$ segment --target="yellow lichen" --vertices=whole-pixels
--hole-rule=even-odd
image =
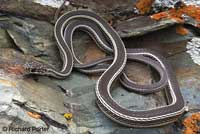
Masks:
[[[71,124],[72,122],[73,114],[71,113],[65,113],[64,116],[67,121],[66,122],[67,124]]]
[[[71,120],[73,116],[73,114],[71,113],[65,113],[64,116],[67,120]]]

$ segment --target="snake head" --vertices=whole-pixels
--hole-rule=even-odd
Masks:
[[[30,74],[38,74],[43,75],[48,74],[48,68],[46,64],[39,61],[34,60],[34,62],[32,59],[31,61],[27,61],[23,66],[29,75]]]

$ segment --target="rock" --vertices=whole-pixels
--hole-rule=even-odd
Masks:
[[[39,119],[35,119],[27,115],[27,110],[17,105],[16,106],[16,101],[19,102],[24,103],[28,102],[30,104],[26,104],[26,107],[30,107],[28,108],[33,109],[36,111],[41,111],[45,113],[49,112],[49,116],[51,115],[53,119],[57,116],[63,117],[59,113],[53,112],[56,110],[51,108],[53,108],[54,107],[50,107],[45,104],[45,109],[39,106],[35,107],[33,106],[39,105],[44,106],[43,104],[38,101],[42,100],[44,99],[37,99],[30,101],[34,96],[34,94],[30,94],[29,97],[27,93],[26,94],[22,93],[25,91],[19,86],[22,86],[30,91],[32,90],[35,92],[34,90],[38,90],[31,86],[27,87],[26,88],[27,85],[23,83],[23,79],[16,79],[12,77],[6,77],[4,74],[3,76],[1,71],[0,82],[1,92],[0,94],[1,98],[4,98],[4,100],[1,99],[0,104],[0,110],[1,108],[0,115],[0,123],[1,131],[3,128],[4,132],[8,129],[17,128],[20,126],[20,128],[29,128],[31,132],[40,133],[40,131],[33,130],[33,128],[46,128],[48,131],[48,133],[63,133],[63,132],[67,133],[67,130],[63,130],[59,128],[55,128],[51,126],[47,129],[46,123]],[[16,131],[21,131],[19,130],[15,130],[14,132],[7,130],[7,132],[12,133],[16,133]],[[43,88],[45,89],[40,89],[40,91],[44,91],[46,89],[50,89],[45,87]],[[40,96],[35,96],[35,97],[39,97]],[[36,83],[34,83],[35,87]],[[54,103],[50,103],[48,104],[52,104]],[[56,105],[57,107],[60,105]],[[63,108],[59,109],[62,110],[62,109]],[[27,133],[27,131],[24,132]],[[57,101],[58,103],[58,98]],[[60,120],[62,119],[61,117]]]
[[[167,57],[175,55],[178,53],[180,53],[186,51],[186,46],[187,42],[196,36],[196,33],[191,31],[186,35],[181,35],[176,33],[176,26],[172,26],[167,28],[152,32],[153,33],[146,34],[142,36],[137,37],[127,38],[123,39],[124,42],[127,48],[144,48],[151,49]]]
[[[150,67],[149,67],[144,64],[143,64],[136,62],[133,61],[131,62],[132,61],[128,62],[125,68],[125,73],[127,74],[128,78],[139,84],[151,84],[153,80],[151,79],[153,79],[151,74],[151,70]],[[141,74],[140,76],[136,75],[140,73]],[[144,77],[145,76],[147,77]]]
[[[54,17],[57,9],[63,1],[47,0],[49,1],[39,0],[32,0],[28,1],[24,0],[20,1],[14,0],[15,1],[9,0],[2,0],[2,4],[0,6],[0,12],[2,12],[8,14],[17,15],[25,17],[35,18],[40,20],[44,20],[52,22],[54,22]],[[66,3],[64,7],[64,12],[75,10],[78,8],[86,8],[90,10],[93,10],[97,12],[107,20],[111,20],[116,17],[117,18],[122,17],[126,18],[126,16],[130,16],[135,13],[134,6],[136,0],[126,0],[126,2],[123,2],[119,0],[105,1],[100,1],[102,2],[97,1],[93,1],[87,0],[89,1],[79,0],[77,1],[71,0]]]
[[[119,19],[124,19],[133,15],[134,14],[136,14],[135,6],[136,2],[136,0],[128,0],[121,2],[123,1],[118,0],[114,0],[106,1],[107,0],[100,1],[96,0],[92,1],[88,0],[70,0],[70,5],[72,5],[74,7],[82,8],[86,8],[90,10],[92,10],[96,12],[107,20],[113,21],[111,20],[117,21]]]
[[[92,38],[85,32],[80,31],[76,32],[75,32],[74,36],[73,39],[74,37],[73,44],[75,53],[78,58],[79,59],[83,62],[86,63],[94,60],[100,58],[105,57],[106,55],[97,45],[94,40],[90,39]]]
[[[107,1],[106,0],[100,1],[95,0],[93,1],[87,0],[89,1],[79,0],[70,0],[70,4],[79,6],[80,7],[86,7],[91,9],[100,10],[109,10],[107,11],[115,9],[122,7],[129,7],[134,5],[135,0],[132,1],[130,0],[123,1],[123,2],[119,0],[115,0]],[[96,8],[97,7],[99,8]]]
[[[35,53],[33,51],[31,48],[31,47],[28,42],[29,41],[27,41],[21,36],[20,35],[20,34],[14,31],[8,30],[7,29],[8,33],[13,40],[16,45],[20,50],[22,52],[26,54],[30,54],[33,53],[31,54]],[[39,55],[41,53],[38,52],[37,54]],[[32,51],[31,52],[28,50],[32,50]]]
[[[23,94],[24,99],[26,99],[28,105],[29,103],[34,103],[34,107],[36,108],[39,107],[40,109],[40,111],[47,111],[48,108],[50,112],[51,111],[52,111],[59,114],[60,113],[65,113],[65,109],[63,106],[63,97],[64,97],[62,93],[57,89],[56,91],[56,86],[55,86],[51,88],[42,84],[36,82],[30,79],[26,78],[26,79],[20,81],[20,79],[18,82],[20,90],[21,94],[22,92]],[[41,98],[43,99],[38,102],[36,101],[40,99]],[[63,116],[60,116],[62,117],[62,118],[58,120],[64,119]],[[62,121],[65,122],[65,120]],[[48,96],[47,94],[48,92]],[[55,116],[54,118],[56,118]],[[55,89],[52,89],[53,88]]]
[[[63,4],[64,0],[58,0],[60,1],[56,0],[35,0],[32,2],[38,3],[45,6],[50,6],[51,7],[58,8]],[[68,1],[65,3],[66,7],[69,3],[69,1]]]
[[[191,57],[194,62],[195,63],[199,65],[200,65],[200,59],[199,61],[200,56],[199,58],[200,50],[200,38],[195,37],[189,42],[188,42],[186,47],[187,49],[187,53],[189,53]]]
[[[6,48],[13,47],[13,45],[10,39],[10,38],[5,30],[0,28],[0,48]]]
[[[184,0],[184,4],[185,3],[188,5],[195,5],[200,6],[200,2],[197,0]]]
[[[49,64],[53,64],[53,60],[59,61],[60,57],[58,53],[58,49],[56,45],[55,38],[54,40],[53,26],[47,22],[43,21],[40,21],[33,19],[26,18],[24,19],[12,17],[8,17],[10,18],[6,18],[10,21],[4,21],[0,22],[0,26],[7,30],[8,33],[10,37],[13,41],[14,42],[14,46],[13,47],[18,49],[20,51],[25,54],[36,56],[41,58],[49,62]],[[55,64],[59,67],[60,63]]]
[[[156,14],[152,14],[149,16],[143,16],[133,17],[129,19],[121,21],[122,22],[117,22],[115,25],[116,30],[117,30],[121,37],[130,37],[135,36],[142,35],[149,32],[155,31],[177,24],[185,24],[190,25],[199,29],[199,19],[198,17],[200,13],[199,11],[199,7],[195,5],[195,3],[192,5],[188,5],[180,2],[174,1],[163,1],[163,3],[168,3],[167,5],[169,5],[169,3],[172,3],[173,7],[168,10]],[[160,6],[160,8],[164,9],[165,6]],[[150,3],[153,1],[146,1],[147,3],[150,2]],[[195,12],[190,12],[194,10]],[[154,2],[157,3],[157,1]],[[177,3],[177,4],[174,3],[178,2]]]
[[[180,0],[156,0],[154,3],[153,7],[159,7],[157,6],[164,8],[174,8],[175,4],[180,1]],[[188,5],[200,5],[199,1],[197,0],[181,0],[183,2]]]
[[[199,104],[198,102],[200,101],[199,98],[199,93],[198,95],[199,89],[199,80],[200,66],[194,63],[194,62],[190,57],[188,53],[184,52],[176,55],[172,57],[170,57],[170,60],[173,66],[176,71],[176,73],[177,79],[178,79],[182,94],[183,94],[186,105],[192,110],[193,109],[198,109],[200,105]],[[178,63],[177,60],[177,59],[179,59]]]
[[[23,53],[27,54],[38,55],[45,54],[44,49],[44,47],[48,47],[52,45],[51,40],[53,39],[51,38],[53,35],[53,26],[50,24],[46,22],[39,21],[31,19],[23,19],[12,17],[11,18],[10,16],[9,21],[6,21],[0,22],[1,27],[2,27],[5,29],[7,29],[8,33],[13,40],[15,44]]]
[[[11,0],[1,0],[0,11],[4,13],[15,15],[17,15],[29,17],[45,20],[52,21],[50,20],[54,20],[53,19],[56,9],[52,7],[46,6],[44,6],[35,2],[31,1],[21,0],[23,1]]]
[[[120,22],[118,23],[114,26],[116,30],[122,38],[126,38],[134,36],[140,36],[153,31],[157,31],[157,30],[165,28],[173,25],[177,23],[176,22],[172,20],[167,20],[157,21],[153,20],[149,17],[145,16],[139,16],[141,17],[137,17],[129,19],[125,21]]]

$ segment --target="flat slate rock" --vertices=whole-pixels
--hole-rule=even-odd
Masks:
[[[140,36],[150,32],[155,31],[166,28],[167,27],[171,26],[178,23],[170,19],[166,19],[159,21],[157,21],[152,19],[148,16],[138,16],[140,17],[135,17],[118,23],[114,26],[117,32],[119,33],[120,37],[125,38],[126,36],[126,38],[134,36]]]
[[[17,0],[3,0],[1,1],[0,10],[1,12],[6,14],[17,15],[26,17],[35,18],[41,20],[45,20],[54,23],[54,17],[57,9],[61,6],[62,2],[58,2],[60,3],[55,6],[55,2],[53,3],[54,0],[49,0],[49,3],[47,2],[36,0],[38,1],[32,0],[28,0],[30,1],[24,0],[19,1]],[[127,15],[129,16],[135,12],[134,7],[136,0],[129,0],[123,1],[119,0],[115,0],[105,1],[107,0],[100,1],[94,0],[96,1],[86,0],[69,0],[67,2],[69,3],[64,6],[64,10],[65,12],[73,10],[75,10],[78,8],[82,8],[92,10],[97,12],[107,20],[111,20],[116,17]]]

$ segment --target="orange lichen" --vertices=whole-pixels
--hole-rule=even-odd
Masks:
[[[165,12],[160,12],[162,13],[155,14],[151,16],[152,19],[159,20],[163,18],[169,18],[175,20],[180,23],[183,23],[184,22],[183,15],[185,15],[189,16],[194,19],[198,22],[200,22],[200,7],[193,5],[183,5],[179,8],[173,8]]]
[[[184,131],[185,134],[197,134],[190,128],[186,128]]]
[[[139,10],[141,14],[145,14],[150,12],[149,11],[151,10],[151,7],[153,3],[155,0],[138,0],[136,4],[135,3],[135,7]]]
[[[40,119],[41,117],[41,115],[37,113],[29,112],[26,113],[31,117],[36,119]]]
[[[177,33],[181,35],[187,35],[189,32],[187,29],[182,26],[177,26],[176,29],[176,33]]]
[[[155,14],[150,17],[155,20],[160,20],[161,18],[165,18],[169,17],[169,14],[166,12],[162,12]]]
[[[198,126],[198,122],[200,122],[200,113],[196,113],[192,114],[189,118],[188,116],[185,120],[184,118],[183,125],[185,126],[185,130],[182,132],[185,134],[196,134],[200,133],[200,126]]]

